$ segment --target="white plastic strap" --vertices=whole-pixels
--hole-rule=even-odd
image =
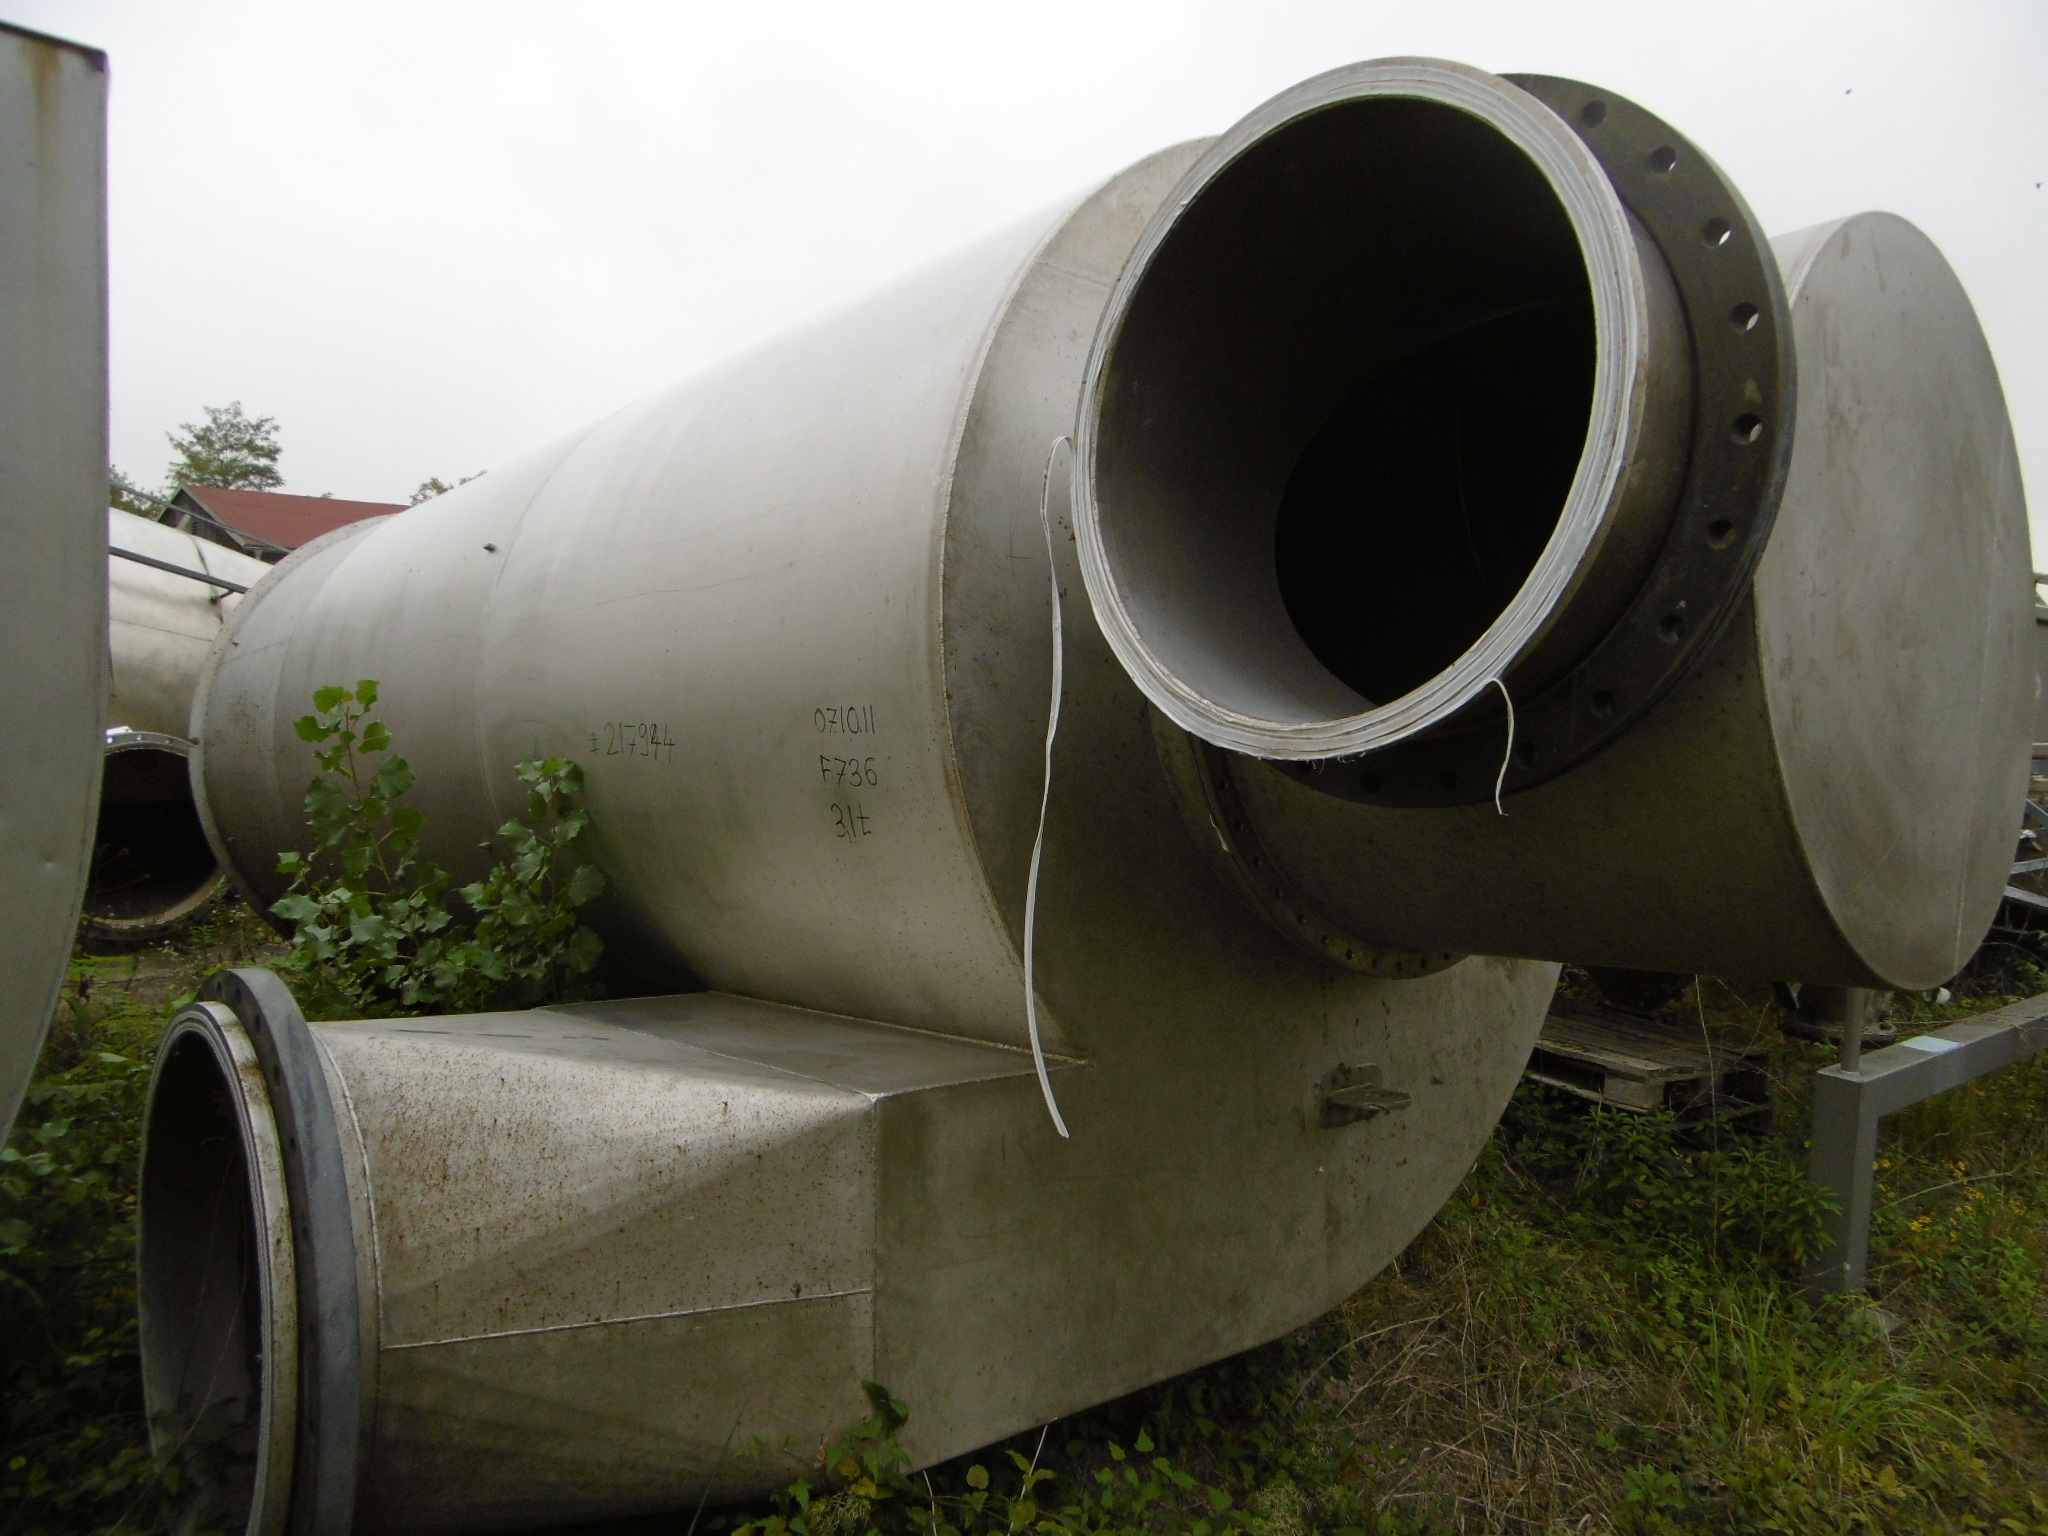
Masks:
[[[1035,927],[1039,881],[1052,775],[1054,744],[1058,728],[1063,690],[1063,620],[1059,578],[1050,512],[1050,481],[1054,463],[1062,443],[1071,447],[1071,440],[1065,434],[1054,440],[1049,451],[1042,483],[1040,513],[1045,539],[1051,588],[1052,648],[1052,686],[1044,753],[1044,770],[1038,823],[1029,865],[1023,941],[1024,990],[1029,1038],[1039,1084],[1054,1126],[1061,1137],[1071,1139],[1051,1087],[1040,1035],[1035,986]]]
[[[1505,811],[1502,802],[1502,790],[1513,752],[1515,731],[1515,717],[1512,699],[1503,682],[1497,677],[1491,680],[1500,691],[1506,705],[1507,715],[1507,741],[1500,770],[1497,776],[1494,796],[1497,813],[1504,817]]]

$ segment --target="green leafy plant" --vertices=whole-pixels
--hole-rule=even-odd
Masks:
[[[83,959],[73,964],[35,1080],[0,1158],[0,1531],[16,1536],[92,1531],[128,1533],[169,1528],[177,1513],[179,1471],[153,1455],[144,1431],[136,1346],[136,1293],[133,1276],[136,1146],[159,1010],[134,1004],[119,982],[133,961]]]
[[[1691,1144],[1687,1131],[1667,1109],[1643,1114],[1587,1105],[1557,1089],[1531,1083],[1519,1090],[1501,1126],[1501,1146],[1520,1172],[1548,1191],[1561,1209],[1611,1241],[1617,1237],[1658,1253],[1680,1253],[1707,1266],[1754,1265],[1786,1279],[1797,1279],[1804,1260],[1820,1250],[1823,1217],[1834,1208],[1833,1197],[1809,1182],[1795,1150],[1779,1140],[1719,1133],[1706,1145]]]
[[[595,995],[591,975],[603,948],[598,934],[580,925],[579,910],[604,889],[601,872],[571,848],[588,825],[588,813],[571,805],[582,788],[578,765],[563,759],[529,760],[514,770],[527,789],[527,815],[498,829],[509,851],[482,879],[454,893],[474,916],[466,922],[450,905],[450,876],[419,850],[424,813],[398,802],[413,788],[417,776],[372,711],[378,700],[378,682],[364,679],[353,690],[331,685],[313,694],[315,712],[293,722],[298,736],[313,747],[318,769],[304,798],[312,848],[282,855],[278,868],[293,884],[270,910],[294,925],[293,950],[284,968],[311,1012],[370,1016],[532,1005]]]
[[[1151,1431],[1176,1432],[1234,1476],[1243,1457],[1271,1452],[1291,1465],[1296,1457],[1280,1447],[1287,1434],[1253,1429],[1260,1447],[1248,1446],[1205,1414],[1216,1394],[1213,1383],[1199,1377],[1169,1384],[1133,1436],[1108,1429],[1091,1476],[1071,1471],[1063,1479],[1074,1492],[1064,1503],[1049,1497],[1060,1474],[1041,1464],[1046,1436],[1001,1447],[1001,1460],[968,1458],[916,1475],[898,1437],[909,1416],[909,1408],[878,1383],[863,1382],[873,1414],[819,1454],[817,1480],[797,1479],[774,1494],[771,1513],[750,1515],[733,1527],[733,1536],[1015,1536],[1034,1531],[1045,1536],[1240,1536],[1275,1524],[1219,1486],[1203,1481],[1169,1459]],[[1269,1365],[1226,1362],[1215,1371],[1269,1387],[1277,1381]],[[1264,1502],[1284,1506],[1296,1490],[1285,1480]],[[1066,1446],[1069,1457],[1086,1457],[1089,1446],[1074,1438]],[[1279,1403],[1258,1390],[1259,1405],[1286,1413]],[[730,1522],[722,1514],[709,1523],[712,1530]],[[1265,1353],[1284,1359],[1286,1348]]]

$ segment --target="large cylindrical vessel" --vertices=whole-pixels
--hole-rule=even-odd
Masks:
[[[1603,958],[1604,929],[1549,926],[1482,881],[1456,939],[1374,921],[1459,844],[1427,797],[1320,792],[1198,739],[1103,597],[1107,519],[1139,510],[1149,585],[1120,599],[1166,675],[1266,676],[1229,705],[1242,733],[1259,697],[1332,722],[1359,690],[1305,670],[1320,644],[1363,664],[1387,636],[1321,589],[1296,630],[1276,571],[1295,558],[1365,582],[1340,525],[1382,409],[1410,389],[1455,466],[1483,456],[1487,484],[1414,472],[1416,521],[1482,499],[1449,540],[1520,574],[1505,640],[1474,601],[1392,674],[1429,696],[1337,741],[1389,751],[1453,719],[1495,677],[1569,679],[1672,580],[1703,619],[1636,664],[1695,737],[1717,642],[1738,632],[1788,475],[1799,483],[1793,299],[1732,190],[1713,182],[1758,345],[1701,361],[1698,306],[1723,278],[1671,253],[1671,208],[1637,204],[1545,84],[1396,60],[1312,81],[1215,143],[1164,151],[1085,195],[418,509],[309,545],[252,592],[216,643],[199,701],[202,807],[222,861],[255,898],[273,897],[312,764],[290,724],[320,685],[379,679],[379,711],[417,772],[429,854],[466,877],[520,801],[514,763],[553,754],[582,762],[617,987],[678,994],[470,1018],[309,1025],[262,972],[217,979],[206,1000],[245,1030],[279,1129],[296,1278],[294,1321],[244,1333],[297,1341],[296,1415],[240,1406],[272,1469],[291,1456],[290,1529],[481,1529],[659,1508],[767,1487],[790,1469],[721,1452],[751,1438],[805,1455],[858,1414],[864,1377],[909,1401],[911,1453],[936,1459],[1208,1361],[1313,1317],[1388,1262],[1463,1177],[1522,1069],[1562,958]],[[1726,887],[1677,883],[1636,963],[1676,969],[1728,958],[1808,980],[1840,967],[1832,936],[1745,950],[1715,927]],[[1723,775],[1625,780],[1632,815],[1734,815],[1791,737],[1727,729]],[[249,1216],[221,1246],[193,1231],[157,1244],[161,1262],[247,1289],[264,1283],[265,1185],[244,1171]],[[160,1077],[146,1157],[181,1157],[184,1096],[236,1081],[236,1037],[215,1014],[189,1021],[216,1065]],[[1034,972],[1065,1140],[1040,1101],[1024,1006],[1026,886],[1049,762]],[[1626,702],[1615,725],[1505,810],[1603,771],[1662,717]],[[1958,536],[1990,591],[2009,553],[2000,501]],[[1747,368],[1754,428],[1702,445],[1730,370]],[[1815,872],[1775,851],[1754,882],[1788,907],[1814,903]],[[1668,556],[1675,530],[1706,514],[1730,559],[1701,572]],[[1639,870],[1631,823],[1576,825],[1588,859]],[[1212,243],[1177,270],[1159,254],[1226,181]],[[1065,680],[1056,739],[1046,737],[1054,652],[1050,587],[1064,606]],[[1445,541],[1414,538],[1391,568],[1435,582]],[[1969,793],[2004,790],[1997,708]],[[1275,508],[1298,469],[1307,488],[1292,555]],[[146,1349],[177,1352],[179,1320],[145,1317]],[[1471,934],[1531,959],[1464,958]],[[1616,98],[1614,121],[1669,132]],[[1069,502],[1078,424],[1082,531]],[[1153,351],[1122,352],[1138,313]],[[1806,747],[1842,748],[1835,716]],[[1822,619],[1849,595],[1816,583]],[[1422,828],[1397,846],[1379,818]],[[252,1520],[287,1518],[252,1491]]]

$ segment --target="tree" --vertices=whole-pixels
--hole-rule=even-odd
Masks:
[[[453,485],[444,482],[437,476],[422,482],[409,497],[409,504],[416,506],[480,477],[481,471],[474,475],[462,477]]]
[[[109,486],[109,504],[120,510],[155,520],[162,510],[162,498],[155,493],[139,487],[115,466],[110,469]]]
[[[247,416],[239,400],[224,407],[204,407],[204,424],[181,424],[180,433],[167,436],[177,455],[166,473],[173,490],[188,485],[260,490],[275,489],[285,483],[276,466],[282,450],[275,418]]]

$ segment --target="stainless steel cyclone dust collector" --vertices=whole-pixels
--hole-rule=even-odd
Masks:
[[[1954,274],[1910,225],[1868,214],[1767,244],[1735,190],[1691,144],[1635,105],[1583,85],[1400,59],[1343,69],[1290,90],[1217,140],[1165,150],[1071,201],[411,513],[339,531],[280,565],[232,616],[201,687],[198,779],[216,850],[248,893],[272,898],[310,765],[289,724],[318,684],[378,677],[440,860],[467,873],[517,801],[516,760],[570,754],[585,764],[607,939],[657,996],[524,1013],[307,1026],[273,977],[237,972],[178,1021],[161,1060],[148,1133],[143,1236],[144,1351],[153,1409],[231,1428],[253,1530],[487,1529],[758,1492],[861,1412],[858,1381],[881,1379],[913,1406],[906,1442],[919,1459],[945,1457],[1273,1337],[1342,1299],[1410,1240],[1469,1167],[1518,1077],[1563,960],[1860,985],[1931,986],[1962,963],[1992,914],[2027,765],[2029,558],[2014,450],[1990,355]],[[1040,488],[1050,486],[1069,659],[1052,775],[1034,962],[1064,1141],[1024,1050],[1023,901],[1041,794],[1052,645]]]

